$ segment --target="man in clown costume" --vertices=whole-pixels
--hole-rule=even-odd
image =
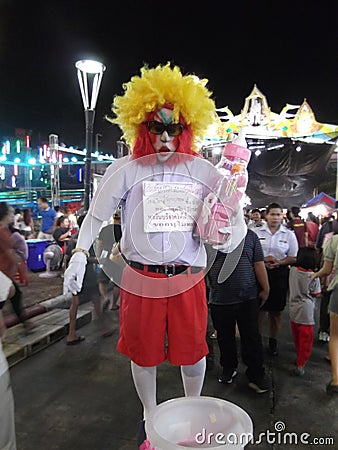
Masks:
[[[202,208],[203,199],[215,189],[222,176],[215,167],[198,154],[198,143],[205,136],[207,129],[215,120],[215,105],[205,85],[207,80],[199,80],[195,75],[183,75],[177,66],[173,67],[168,64],[154,68],[143,67],[140,74],[124,85],[124,95],[115,97],[112,108],[116,118],[109,119],[121,128],[124,137],[132,152],[109,166],[98,187],[80,231],[77,245],[64,276],[64,292],[78,293],[81,288],[90,246],[97,236],[103,221],[107,221],[117,208],[121,207],[122,238],[120,248],[126,262],[121,282],[120,301],[120,334],[117,350],[130,358],[133,380],[143,408],[143,425],[156,402],[156,367],[167,358],[171,364],[180,366],[185,396],[200,396],[204,379],[208,349],[206,342],[207,306],[204,281],[206,258],[204,244],[193,234],[194,222]],[[227,252],[235,249],[243,239],[246,229],[241,208],[237,206],[235,226],[227,244]]]

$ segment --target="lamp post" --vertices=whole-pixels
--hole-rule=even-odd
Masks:
[[[103,64],[97,61],[89,60],[80,60],[75,63],[82,98],[84,107],[86,132],[86,137],[85,142],[86,148],[85,169],[84,188],[85,186],[84,205],[85,211],[88,211],[89,206],[91,179],[91,156],[93,144],[93,131],[95,115],[95,109],[103,74],[106,68]]]

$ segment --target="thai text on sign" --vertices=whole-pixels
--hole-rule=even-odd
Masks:
[[[202,205],[202,187],[199,183],[179,182],[165,182],[143,181],[143,197],[144,229],[145,232],[174,231],[192,231],[196,219]]]

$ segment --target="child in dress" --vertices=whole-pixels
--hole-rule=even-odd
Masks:
[[[314,332],[314,298],[321,296],[321,289],[320,282],[318,278],[311,280],[311,276],[316,269],[317,261],[317,256],[314,248],[303,247],[298,250],[296,263],[291,269],[289,275],[289,312],[293,336],[297,354],[296,368],[293,373],[298,376],[303,376],[305,372],[305,365],[312,351]]]

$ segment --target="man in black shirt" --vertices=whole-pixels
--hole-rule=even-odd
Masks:
[[[220,363],[223,369],[219,379],[220,383],[231,383],[237,372],[238,363],[236,341],[236,324],[238,325],[241,341],[242,360],[247,367],[246,374],[249,382],[249,386],[259,393],[267,392],[270,388],[270,383],[266,377],[263,362],[263,349],[261,336],[258,329],[258,318],[260,307],[267,299],[269,294],[269,286],[262,247],[256,234],[252,231],[248,230],[241,253],[238,258],[230,275],[224,273],[224,268],[228,272],[229,266],[233,267],[230,256],[218,251],[208,274],[211,287],[211,294],[209,300],[212,320],[217,333],[217,339],[220,351]]]

